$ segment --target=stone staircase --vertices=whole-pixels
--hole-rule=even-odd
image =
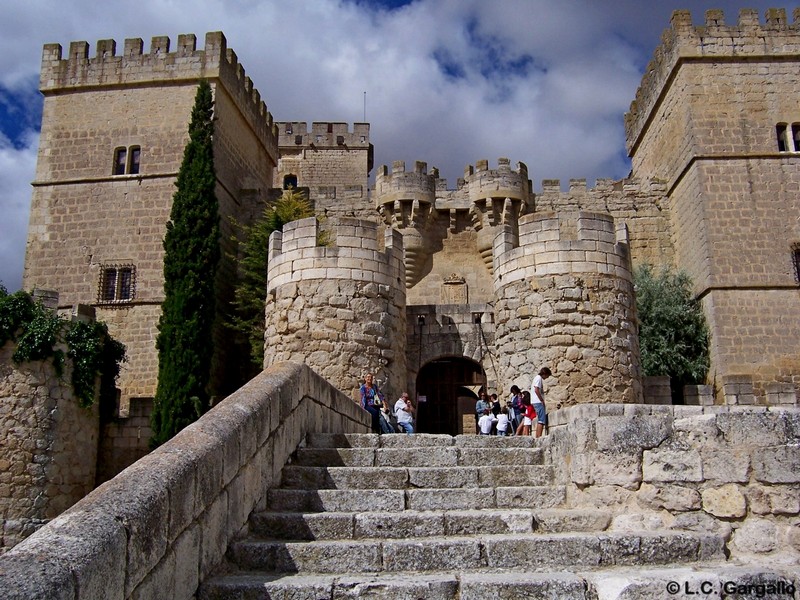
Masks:
[[[250,516],[250,536],[230,545],[226,572],[203,583],[197,597],[204,600],[371,598],[414,599],[550,598],[557,599],[676,598],[676,591],[690,595],[707,583],[719,594],[725,581],[761,583],[783,579],[767,570],[726,564],[725,540],[717,534],[672,530],[650,531],[614,531],[611,511],[567,508],[567,489],[553,483],[553,472],[533,438],[429,435],[316,435],[310,436],[283,470],[282,487],[268,491],[267,509]]]

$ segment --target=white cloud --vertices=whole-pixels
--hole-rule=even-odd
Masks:
[[[21,287],[23,262],[27,232],[31,192],[30,182],[33,180],[38,146],[38,135],[31,134],[27,137],[23,148],[15,149],[4,137],[0,137],[0,205],[3,216],[0,222],[0,280],[9,291],[15,291]]]
[[[439,169],[452,188],[466,165],[485,158],[492,164],[501,156],[526,163],[536,184],[543,178],[579,178],[624,177],[630,167],[624,159],[623,114],[633,99],[639,78],[675,8],[689,7],[699,25],[707,8],[724,8],[728,24],[736,22],[739,6],[754,6],[762,15],[772,0],[684,0],[675,3],[610,0],[601,3],[588,0],[420,0],[393,12],[342,0],[199,0],[190,3],[177,0],[144,0],[134,3],[113,3],[98,12],[96,2],[87,0],[30,0],[4,5],[0,31],[0,85],[17,88],[38,74],[43,44],[60,43],[66,53],[72,40],[88,40],[92,49],[97,39],[114,38],[120,52],[125,37],[143,37],[146,52],[152,36],[169,35],[175,44],[178,34],[194,32],[201,47],[206,32],[222,30],[276,120],[361,122],[367,93],[366,109],[377,166],[397,160],[423,160]],[[18,150],[0,148],[0,207],[11,207],[16,228],[3,235],[3,262],[12,274],[21,271],[27,210],[21,206],[30,195],[28,183],[33,177],[33,146]],[[441,64],[444,59],[454,70],[448,74]]]

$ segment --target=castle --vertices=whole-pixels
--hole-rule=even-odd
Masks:
[[[771,8],[762,24],[754,10],[741,10],[737,24],[726,24],[721,11],[707,11],[704,25],[693,25],[689,12],[676,11],[624,120],[632,171],[625,180],[571,181],[564,192],[558,180],[544,180],[536,193],[524,163],[477,161],[452,188],[423,162],[377,167],[373,189],[368,185],[374,162],[368,124],[276,122],[221,32],[208,33],[200,50],[193,35],[153,38],[148,53],[141,39],[126,39],[120,53],[113,40],[100,40],[91,55],[87,42],[72,42],[66,56],[58,43],[44,46],[41,75],[44,109],[23,283],[24,288],[58,290],[60,308],[89,304],[128,350],[129,360],[119,380],[122,413],[153,398],[157,373],[155,341],[162,294],[162,242],[197,82],[208,78],[214,90],[217,187],[226,255],[235,251],[231,219],[250,224],[281,187],[304,189],[332,235],[330,246],[317,247],[315,223],[298,221],[271,240],[265,328],[265,367],[284,359],[301,360],[349,394],[366,371],[374,371],[390,396],[405,390],[422,399],[419,422],[426,432],[459,433],[478,386],[505,392],[515,381],[526,387],[534,370],[547,363],[555,372],[547,393],[554,405],[644,401],[631,270],[639,264],[670,265],[689,272],[711,330],[711,366],[706,387],[693,391],[689,401],[722,404],[795,404],[800,383],[800,273],[800,102],[797,98],[800,8],[788,22],[785,10]],[[221,395],[230,392],[224,332],[219,334],[215,390]],[[226,257],[218,274],[221,306],[230,298],[234,264]]]
[[[589,190],[584,180],[544,181],[536,193],[523,163],[477,161],[451,189],[427,164],[380,166],[371,189],[372,153],[366,124],[275,122],[221,33],[209,33],[200,51],[193,35],[153,39],[147,54],[140,39],[126,40],[121,55],[112,40],[99,41],[92,58],[86,42],[44,48],[41,88],[46,97],[23,284],[63,311],[104,320],[131,357],[119,382],[122,419],[106,423],[76,405],[71,388],[48,361],[13,366],[11,343],[0,349],[1,449],[0,553],[0,586],[8,597],[208,598],[265,595],[479,598],[492,586],[501,595],[624,598],[717,592],[795,595],[800,539],[798,523],[800,336],[800,101],[797,97],[800,8],[788,24],[784,10],[769,10],[763,25],[753,11],[741,10],[738,25],[725,24],[720,11],[708,11],[702,27],[676,11],[625,119],[632,174],[623,181],[600,180]],[[217,186],[226,250],[235,252],[230,217],[247,224],[282,187],[304,188],[324,220],[330,242],[321,246],[317,219],[297,220],[271,236],[265,300],[265,370],[173,438],[95,490],[95,468],[101,482],[147,451],[147,405],[155,391],[155,338],[162,293],[162,241],[198,78],[207,78],[215,89]],[[711,368],[707,384],[686,389],[685,405],[675,405],[641,376],[632,268],[645,262],[688,270],[711,329]],[[389,395],[408,389],[419,399],[419,429],[443,434],[469,431],[474,393],[482,385],[502,392],[545,363],[555,372],[548,382],[552,432],[543,438],[428,435],[365,436],[370,420],[351,398],[359,376],[374,370]],[[219,331],[214,382],[221,395],[230,376],[225,335]],[[219,275],[220,302],[229,297],[234,265],[226,258]]]

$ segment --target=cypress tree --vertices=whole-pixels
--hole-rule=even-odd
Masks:
[[[220,257],[220,239],[219,208],[216,196],[213,150],[213,98],[210,84],[204,80],[199,83],[189,127],[189,138],[177,178],[171,213],[164,241],[164,299],[156,344],[159,358],[158,379],[152,422],[153,435],[151,445],[156,446],[166,441],[205,412],[209,405],[208,387],[213,351],[212,331],[216,313],[215,277]]]

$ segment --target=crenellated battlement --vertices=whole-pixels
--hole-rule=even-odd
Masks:
[[[511,170],[509,158],[498,158],[498,169],[489,169],[488,160],[478,160],[474,166],[470,165],[466,167],[464,174],[464,185],[472,202],[483,201],[490,198],[495,198],[527,201],[532,193],[532,185],[529,179],[527,166],[521,162],[517,163],[517,170]]]
[[[405,161],[394,161],[390,170],[385,164],[377,169],[375,187],[375,202],[378,207],[401,201],[416,201],[433,205],[435,200],[438,181],[438,170],[434,168],[429,174],[427,163],[416,160],[413,171],[407,171]]]
[[[608,214],[585,211],[574,213],[537,213],[521,217],[519,221],[519,235],[515,234],[513,228],[506,225],[499,230],[494,240],[494,272],[496,285],[503,286],[521,279],[536,277],[571,274],[609,276],[631,281],[627,226],[618,223]]]
[[[112,39],[98,40],[93,57],[90,53],[90,45],[85,41],[73,41],[65,58],[61,44],[53,43],[44,45],[39,90],[46,95],[69,89],[77,91],[108,86],[132,86],[150,84],[187,83],[203,78],[221,81],[245,115],[249,117],[269,148],[275,145],[272,117],[234,51],[228,48],[223,32],[210,32],[206,34],[203,50],[197,50],[197,40],[194,34],[179,35],[175,49],[171,50],[171,39],[166,36],[152,37],[149,52],[144,52],[144,41],[140,38],[125,39],[122,55],[118,55],[116,41]]]
[[[328,148],[332,147],[353,148],[369,148],[370,142],[370,123],[354,123],[351,131],[347,122],[313,122],[310,132],[306,122],[279,122],[275,124],[278,129],[278,142],[281,147]]]
[[[333,231],[335,243],[324,247],[319,244],[319,224],[315,216],[287,224],[282,231],[273,232],[269,240],[267,286],[268,294],[274,293],[277,288],[290,283],[313,279],[356,281],[372,283],[400,290],[404,290],[403,241],[400,232],[389,229],[384,232],[383,248],[379,247],[378,224],[371,221],[342,218]]]
[[[629,155],[637,144],[649,116],[675,69],[681,62],[700,59],[729,60],[750,60],[761,57],[800,55],[800,7],[793,10],[791,23],[787,20],[786,9],[771,8],[765,11],[765,22],[760,24],[757,11],[750,9],[740,10],[737,24],[726,24],[722,10],[706,10],[704,25],[693,25],[690,11],[674,11],[671,20],[671,27],[664,32],[661,43],[647,67],[636,96],[625,116],[627,147]]]

